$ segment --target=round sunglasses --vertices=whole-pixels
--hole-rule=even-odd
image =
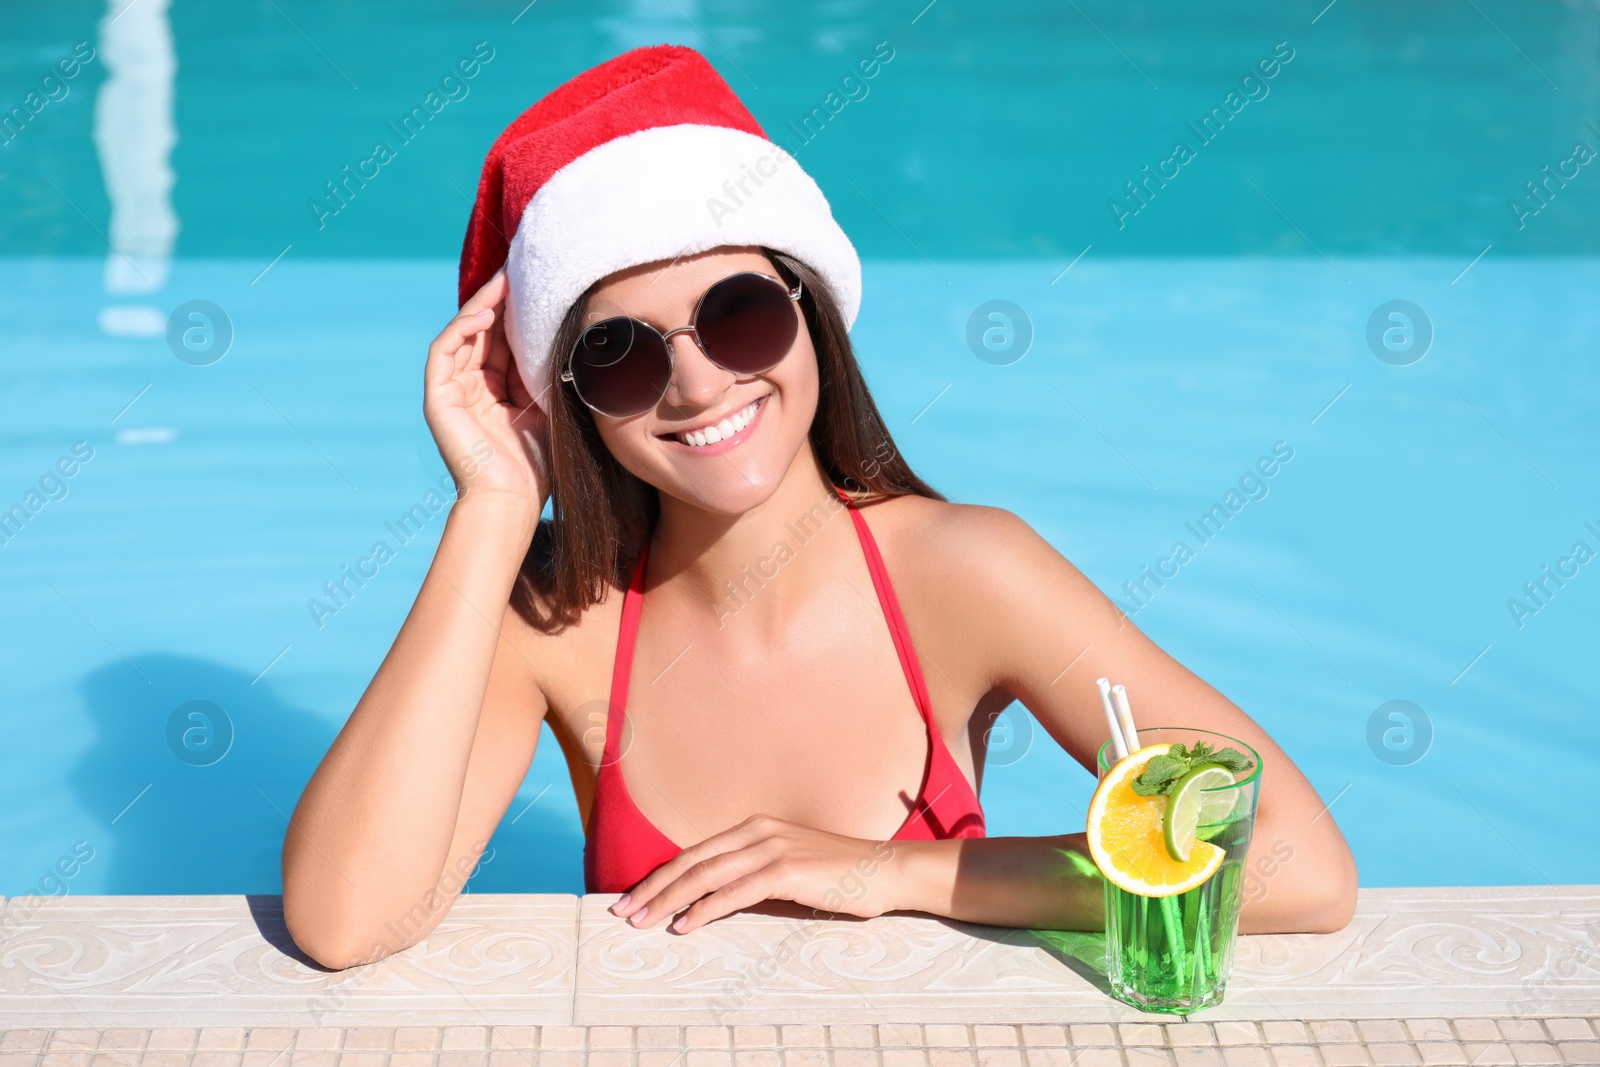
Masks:
[[[709,361],[735,374],[748,375],[766,371],[780,363],[797,337],[799,322],[790,305],[801,297],[800,284],[791,289],[776,277],[756,272],[742,272],[717,281],[700,296],[689,324],[662,332],[638,319],[626,316],[610,317],[588,326],[576,341],[560,379],[573,385],[580,399],[593,410],[618,419],[638,415],[655,407],[666,393],[674,368],[670,338],[679,333],[688,333]]]

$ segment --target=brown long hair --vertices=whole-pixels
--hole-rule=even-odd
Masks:
[[[566,360],[553,359],[549,387],[551,520],[541,521],[512,591],[511,604],[521,617],[538,630],[551,634],[576,622],[584,610],[603,599],[609,588],[624,588],[659,515],[658,491],[622,467],[603,444],[590,410],[560,378]],[[819,398],[809,437],[821,467],[833,483],[869,500],[912,494],[939,500],[946,499],[918,477],[898,451],[867,388],[837,304],[822,280],[800,260],[769,249],[762,249],[791,286],[797,281],[803,286],[800,303],[818,361]],[[552,346],[556,354],[569,352],[584,327],[584,311],[594,286],[570,307]]]

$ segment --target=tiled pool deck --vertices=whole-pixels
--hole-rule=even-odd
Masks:
[[[1050,935],[896,915],[863,922],[746,913],[685,935],[633,930],[605,910],[613,896],[468,895],[423,943],[375,965],[330,974],[304,962],[285,935],[277,897],[84,897],[11,899],[0,915],[0,1067],[44,1064],[330,1067],[539,1063],[599,1067],[1257,1067],[1429,1064],[1567,1064],[1600,1067],[1600,886],[1494,888],[1362,890],[1356,918],[1339,934],[1242,937],[1226,1003],[1183,1020],[1137,1013],[1105,995],[1098,934]]]

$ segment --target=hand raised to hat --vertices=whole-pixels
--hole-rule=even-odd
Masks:
[[[506,506],[528,526],[530,537],[549,491],[548,461],[549,421],[527,390],[507,342],[503,322],[508,283],[503,269],[478,290],[430,345],[425,370],[424,416],[447,466],[460,489],[460,500],[474,499]]]

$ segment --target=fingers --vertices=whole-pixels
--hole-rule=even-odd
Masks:
[[[686,933],[715,920],[780,895],[774,891],[778,881],[772,864],[750,875],[739,877],[693,903],[669,928],[675,933]]]
[[[762,869],[770,858],[760,852],[759,846],[711,855],[681,868],[663,884],[641,896],[642,883],[630,896],[629,923],[640,929],[653,928],[700,899],[727,886],[749,882],[750,877]],[[667,864],[657,874],[666,874]]]
[[[486,308],[497,308],[502,305],[507,295],[509,287],[505,270],[503,266],[475,293],[461,306],[460,314],[468,315]]]

